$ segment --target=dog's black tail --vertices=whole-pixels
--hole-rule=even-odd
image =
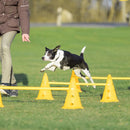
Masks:
[[[83,58],[83,54],[86,48],[86,46],[84,46],[81,51],[80,56],[82,56]]]

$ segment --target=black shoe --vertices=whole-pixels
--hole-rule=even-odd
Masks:
[[[9,96],[11,91],[11,90],[4,89],[0,89],[0,93],[4,95]],[[1,86],[8,86],[8,84],[4,83],[2,83]]]
[[[0,89],[0,93],[5,96],[16,97],[18,96],[18,90],[12,90]],[[5,83],[2,83],[1,86],[9,86],[9,84]],[[11,84],[11,86],[17,86],[17,84],[15,83],[13,84]]]
[[[18,95],[18,90],[11,90],[10,97],[17,97]],[[11,84],[11,86],[17,86],[17,83],[13,83],[15,84]]]
[[[10,96],[11,90],[1,89],[0,88],[0,93],[7,96]]]
[[[11,90],[10,95],[8,96],[13,97],[17,97],[18,95],[18,90]]]

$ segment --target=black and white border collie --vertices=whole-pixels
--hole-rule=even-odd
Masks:
[[[83,47],[82,51],[81,49],[81,53],[80,56],[79,56],[75,54],[73,54],[68,51],[60,50],[60,45],[57,46],[53,49],[47,49],[49,48],[45,47],[45,54],[42,58],[42,60],[46,61],[50,61],[52,63],[47,64],[44,68],[41,69],[41,72],[44,72],[46,70],[55,71],[57,67],[58,68],[63,70],[67,70],[73,68],[74,71],[77,76],[81,78],[86,82],[84,83],[88,83],[85,77],[81,72],[82,72],[87,76],[88,76],[92,84],[93,83],[94,83],[93,79],[91,77],[91,73],[90,75],[89,69],[87,64],[84,60],[83,55],[84,52],[86,47]],[[93,88],[96,88],[95,84],[94,86],[93,84]]]

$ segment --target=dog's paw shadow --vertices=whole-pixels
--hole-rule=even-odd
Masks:
[[[86,93],[87,91],[88,90],[81,89],[81,91]]]
[[[103,96],[103,95],[104,94],[100,94],[101,100]]]

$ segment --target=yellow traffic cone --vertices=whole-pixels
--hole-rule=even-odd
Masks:
[[[2,104],[2,100],[1,93],[0,94],[0,107],[4,107],[3,102]]]
[[[80,99],[79,93],[77,87],[76,86],[76,82],[74,77],[71,77],[71,80],[69,89],[66,97],[64,107],[63,105],[62,109],[83,109]]]
[[[117,98],[114,86],[111,75],[109,74],[107,78],[107,80],[103,94],[102,100],[99,101],[101,102],[119,102],[119,100]]]
[[[76,82],[76,83],[80,83],[79,82],[78,78],[75,74],[73,69],[72,72],[71,78],[74,77]],[[83,92],[82,91],[80,87],[80,85],[76,85],[77,88],[79,92]],[[70,80],[71,82],[71,79]]]
[[[37,100],[45,99],[48,100],[54,100],[53,96],[52,95],[51,90],[39,90],[39,93],[36,99]],[[50,87],[47,74],[45,73],[42,80],[41,87],[45,88],[43,87],[47,88],[51,88]]]

